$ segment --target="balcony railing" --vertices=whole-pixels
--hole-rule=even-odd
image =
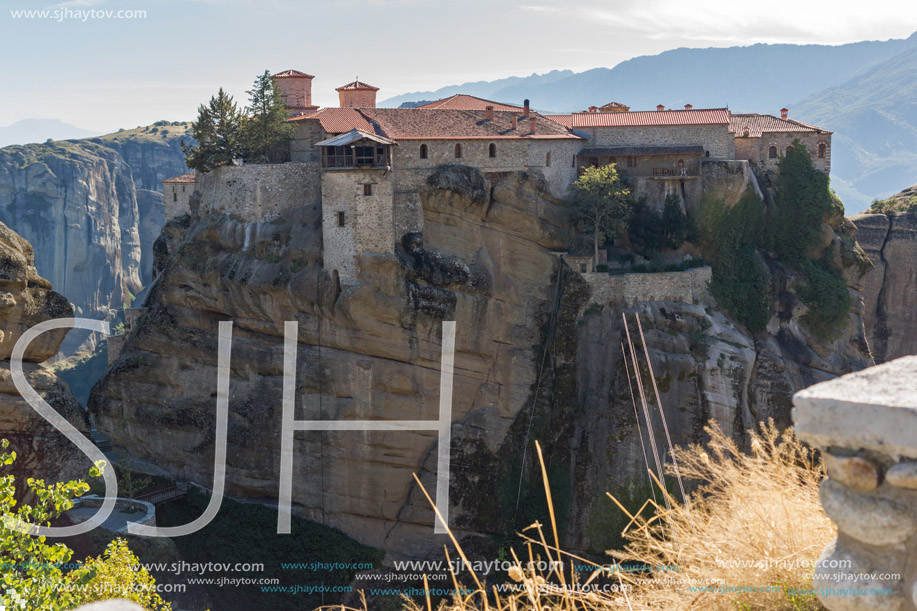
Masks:
[[[653,167],[651,168],[620,168],[621,173],[625,176],[631,177],[650,178],[674,178],[697,177],[700,170],[696,167]]]
[[[352,153],[345,153],[343,154],[325,154],[322,158],[322,167],[329,168],[346,168],[369,167],[383,167],[387,165],[385,154],[369,155],[356,155]]]

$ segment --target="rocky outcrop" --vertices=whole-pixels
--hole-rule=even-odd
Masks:
[[[395,255],[361,255],[359,286],[342,288],[321,269],[320,207],[303,206],[270,223],[246,223],[218,214],[191,222],[181,242],[175,239],[182,221],[169,224],[153,250],[168,257],[150,297],[150,308],[127,341],[119,359],[93,391],[89,404],[102,431],[115,432],[122,417],[128,423],[125,441],[142,459],[150,459],[179,477],[207,484],[212,476],[217,322],[234,320],[229,440],[228,494],[247,497],[277,498],[284,320],[300,321],[297,418],[340,418],[435,419],[438,406],[441,319],[455,317],[459,331],[454,396],[454,456],[460,456],[482,438],[495,452],[513,423],[536,376],[530,347],[540,341],[540,331],[531,314],[546,309],[559,261],[549,251],[558,249],[564,206],[545,192],[537,179],[520,172],[502,178],[492,186],[493,202],[489,205],[437,186],[423,193],[425,228],[423,236],[407,235]],[[297,436],[293,496],[296,513],[340,528],[363,542],[407,555],[429,549],[434,515],[409,476],[416,471],[433,490],[436,452],[434,433],[367,433],[306,433]],[[456,470],[477,472],[456,457]]]
[[[49,481],[65,481],[78,477],[85,477],[90,464],[76,448],[33,410],[14,387],[9,360],[14,345],[27,329],[48,319],[73,316],[73,308],[65,298],[52,290],[49,282],[37,275],[32,250],[27,241],[0,223],[0,360],[0,437],[10,440],[10,449],[16,451],[17,457],[11,472],[23,483],[28,477],[45,478]],[[84,411],[73,397],[66,385],[59,381],[54,372],[39,364],[56,354],[66,331],[52,331],[37,337],[26,349],[24,368],[27,381],[48,403],[84,434],[88,433],[88,422]]]
[[[917,215],[902,213],[864,214],[851,217],[859,231],[857,239],[873,263],[873,267],[864,277],[864,317],[869,343],[877,363],[885,362],[906,355],[917,354],[917,312],[913,306],[917,293]]]
[[[21,234],[33,245],[37,269],[75,306],[77,315],[97,319],[109,318],[143,288],[151,279],[153,243],[163,224],[163,207],[160,180],[185,171],[179,141],[186,127],[156,127],[155,135],[147,128],[92,139],[0,148],[0,220]],[[81,345],[91,349],[98,339],[86,332],[73,331],[62,345],[64,353],[72,353]]]
[[[94,390],[89,404],[102,430],[115,433],[140,456],[177,477],[211,485],[214,440],[217,324],[226,319],[234,322],[230,392],[228,494],[270,500],[278,495],[284,320],[298,320],[297,419],[435,419],[439,384],[440,320],[457,320],[450,487],[452,524],[459,536],[474,537],[479,550],[488,542],[479,536],[511,533],[540,518],[544,497],[532,442],[541,441],[566,544],[569,548],[601,552],[615,533],[614,509],[601,491],[649,496],[643,453],[621,353],[622,313],[640,314],[674,445],[703,440],[703,425],[712,418],[739,442],[756,421],[770,417],[787,425],[792,391],[870,363],[859,308],[855,308],[846,331],[829,345],[816,341],[800,322],[807,309],[794,294],[795,273],[771,261],[776,313],[766,331],[754,337],[728,318],[710,298],[699,303],[644,302],[625,307],[592,304],[591,286],[550,251],[561,250],[567,211],[535,178],[522,172],[485,178],[472,170],[452,167],[431,179],[419,195],[423,208],[423,232],[402,235],[394,255],[361,254],[357,285],[341,286],[322,269],[320,206],[303,206],[267,223],[246,222],[221,214],[171,221],[154,245],[156,278],[147,310],[126,342],[118,360]],[[429,491],[435,487],[436,436],[432,433],[304,432],[295,437],[293,502],[295,513],[339,528],[355,538],[398,555],[438,553],[431,511],[409,475],[416,471]],[[828,242],[844,259],[849,228],[839,219]],[[667,444],[658,415],[654,427],[662,454]],[[849,271],[851,290],[855,295],[860,273]]]

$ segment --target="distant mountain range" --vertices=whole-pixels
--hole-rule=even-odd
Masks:
[[[0,127],[0,147],[44,142],[49,139],[58,140],[74,139],[99,136],[100,132],[86,130],[61,121],[56,119],[23,119],[8,126]]]
[[[781,107],[789,107],[791,117],[835,131],[832,164],[832,184],[851,214],[867,209],[872,199],[890,195],[917,181],[917,32],[906,39],[861,42],[835,46],[819,45],[759,44],[743,47],[693,49],[681,48],[628,60],[610,68],[598,68],[579,73],[567,70],[458,85],[394,97],[381,102],[381,106],[395,106],[419,100],[436,100],[460,92],[517,105],[529,98],[533,107],[544,112],[571,112],[617,100],[636,109],[653,109],[658,103],[675,109],[689,103],[697,107],[728,107],[737,112],[758,112],[776,114]]]

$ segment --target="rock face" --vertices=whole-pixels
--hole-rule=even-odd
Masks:
[[[157,128],[155,135],[140,129],[88,140],[53,142],[0,149],[0,220],[23,235],[33,245],[38,271],[74,304],[78,316],[102,319],[117,311],[151,279],[152,245],[163,224],[163,208],[160,179],[186,171],[178,140],[187,130],[183,127]],[[92,348],[98,339],[85,332],[73,331],[64,342],[63,351],[70,354],[87,341],[86,347]]]
[[[913,306],[917,297],[917,215],[901,213],[884,214],[865,214],[851,217],[859,231],[857,239],[870,258],[874,265],[864,278],[863,296],[865,305],[864,316],[869,343],[877,362],[885,362],[906,355],[917,354],[917,311]]]
[[[234,321],[229,410],[227,494],[269,500],[277,499],[280,451],[284,321],[299,321],[296,419],[433,419],[437,418],[441,320],[457,320],[450,486],[452,526],[460,536],[507,533],[526,527],[543,498],[533,441],[542,442],[566,547],[602,552],[614,510],[601,491],[640,488],[647,475],[621,351],[622,309],[594,303],[591,286],[550,251],[561,249],[567,212],[536,178],[524,173],[512,173],[422,190],[423,231],[403,235],[394,255],[363,254],[358,261],[359,285],[342,287],[322,269],[320,205],[302,206],[269,223],[245,223],[221,214],[169,222],[155,245],[157,278],[147,310],[126,342],[118,360],[94,389],[89,404],[103,432],[117,432],[138,455],[180,478],[212,486],[218,321]],[[766,332],[755,338],[728,319],[711,299],[700,303],[643,302],[626,309],[631,326],[639,312],[674,445],[703,441],[703,425],[711,418],[741,443],[746,429],[769,416],[787,425],[793,391],[870,363],[858,307],[845,334],[830,345],[819,344],[798,322],[806,309],[792,293],[794,274],[773,264],[776,313]],[[340,528],[357,539],[398,555],[417,556],[436,552],[445,539],[432,535],[433,514],[409,475],[415,471],[428,491],[434,490],[437,450],[434,432],[302,432],[295,436],[293,503],[297,514]],[[658,414],[653,423],[661,455],[667,446]]]
[[[90,464],[76,448],[33,410],[15,388],[11,375],[9,358],[15,343],[28,328],[48,319],[73,316],[73,308],[65,298],[51,290],[50,283],[38,275],[34,266],[32,249],[27,241],[0,222],[0,335],[0,430],[0,437],[8,439],[18,456],[12,470],[19,482],[28,477],[45,478],[50,481],[62,481],[85,476]],[[56,354],[66,331],[53,331],[40,336],[27,347],[24,366],[27,381],[48,403],[84,434],[88,433],[86,414],[73,397],[66,385],[60,382],[52,371],[38,364]]]

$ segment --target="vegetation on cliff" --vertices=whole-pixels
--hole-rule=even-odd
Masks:
[[[765,252],[776,265],[790,268],[797,276],[791,287],[808,308],[801,320],[818,340],[829,342],[837,338],[846,325],[852,304],[842,272],[847,265],[842,254],[837,258],[829,247],[835,235],[832,224],[844,217],[842,204],[830,189],[828,176],[815,169],[804,146],[797,141],[780,161],[773,207],[767,215],[762,200],[750,190],[733,206],[728,208],[723,200],[706,199],[698,215],[699,244],[714,270],[710,290],[720,304],[751,332],[764,331],[772,314],[773,292],[770,273],[764,257]]]
[[[18,504],[14,475],[4,475],[0,480],[0,564],[3,570],[0,580],[0,608],[64,611],[86,603],[113,598],[127,599],[142,605],[149,611],[167,611],[172,608],[155,592],[155,581],[121,539],[115,539],[107,547],[102,558],[89,558],[82,562],[71,562],[73,551],[63,543],[47,544],[45,536],[33,537],[8,527],[6,521],[12,517],[28,523],[48,526],[64,512],[74,506],[74,499],[89,491],[89,485],[82,481],[73,481],[48,485],[42,480],[28,479],[28,487],[38,499],[33,505]],[[16,458],[16,453],[6,451],[10,443],[4,439],[0,444],[0,466],[11,466]],[[99,476],[100,470],[94,467],[89,474]]]
[[[893,196],[883,200],[874,200],[866,213],[876,213],[883,214],[900,213],[917,214],[917,185],[913,185]]]

